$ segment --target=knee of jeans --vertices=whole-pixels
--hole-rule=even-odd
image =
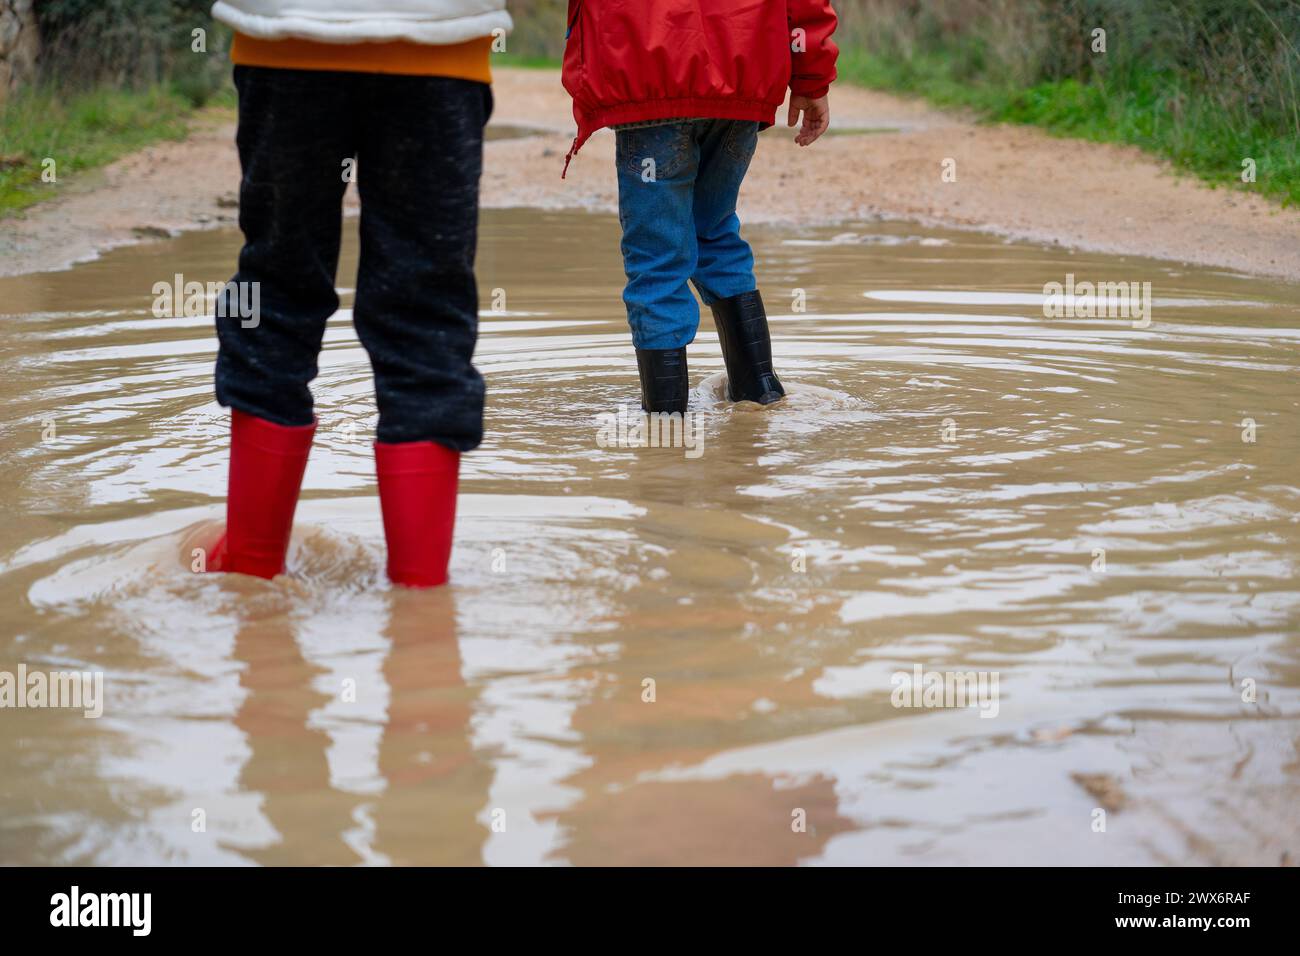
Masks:
[[[711,291],[699,275],[692,277],[692,283],[698,293],[700,298],[706,306],[712,306],[720,297]]]
[[[692,277],[692,281],[705,303],[711,305],[714,300],[752,290],[755,286],[754,263],[752,251],[746,242],[736,235],[733,242],[709,244],[703,244],[697,268]]]

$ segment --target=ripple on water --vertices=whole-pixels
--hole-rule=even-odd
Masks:
[[[423,596],[388,586],[370,443],[375,414],[368,361],[350,322],[351,288],[328,326],[315,390],[319,423],[285,576],[272,583],[190,571],[191,549],[218,531],[225,480],[226,415],[210,398],[213,345],[206,318],[151,316],[149,287],[177,272],[224,279],[239,247],[229,230],[122,253],[18,289],[0,280],[0,302],[31,301],[41,310],[8,318],[6,397],[0,609],[10,658],[103,666],[116,696],[103,722],[0,720],[0,748],[19,772],[2,811],[13,862],[644,862],[672,831],[681,862],[736,862],[735,848],[772,847],[769,821],[798,799],[829,839],[772,852],[786,862],[1203,862],[1235,846],[1245,862],[1273,862],[1274,851],[1217,808],[1237,807],[1276,842],[1293,837],[1294,743],[1300,710],[1298,438],[1300,338],[1296,292],[1276,284],[886,224],[791,234],[753,230],[770,302],[802,289],[807,310],[772,316],[774,352],[788,396],[772,407],[726,402],[724,365],[707,314],[689,356],[705,451],[599,447],[598,416],[638,400],[635,363],[619,301],[618,225],[611,217],[485,211],[479,269],[484,288],[509,290],[509,310],[484,313],[477,360],[488,382],[487,441],[465,460],[451,589]],[[1070,272],[1080,277],[1153,280],[1153,322],[1043,318],[1043,287]],[[891,705],[892,675],[919,664],[934,671],[997,670],[1002,694],[996,720],[963,709],[901,710]],[[1092,798],[1073,781],[1076,771],[1122,776],[1135,799],[1113,825],[1129,836],[1100,842],[1086,825]],[[482,827],[487,808],[508,808],[509,834]],[[208,807],[212,837],[192,834],[188,814]],[[357,249],[349,232],[339,280],[352,283]],[[431,805],[456,826],[426,834]],[[1259,703],[1243,701],[1241,680],[1255,681]]]

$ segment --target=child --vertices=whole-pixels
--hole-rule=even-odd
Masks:
[[[484,385],[471,361],[477,334],[477,294],[474,270],[483,127],[491,111],[489,57],[493,34],[511,27],[504,0],[221,0],[212,15],[237,30],[231,51],[239,100],[238,148],[241,162],[240,223],[245,239],[236,273],[217,312],[216,399],[233,410],[226,532],[209,559],[208,568],[270,578],[282,573],[296,504],[315,427],[311,391],[326,322],[338,307],[335,278],[340,245],[342,200],[354,160],[361,204],[360,256],[352,321],[372,363],[379,416],[375,457],[391,581],[416,588],[444,583],[451,546],[460,455],[481,441]],[[258,289],[259,315],[242,319],[233,301],[247,285]]]
[[[614,126],[622,245],[627,282],[624,297],[638,362],[645,411],[685,412],[689,388],[685,347],[694,339],[700,316],[688,279],[712,309],[727,370],[729,400],[771,404],[785,392],[772,366],[770,340],[763,304],[754,279],[752,250],[740,235],[735,201],[761,130],[771,125],[789,87],[789,126],[803,116],[796,143],[809,146],[829,127],[828,89],[836,74],[837,47],[830,38],[838,22],[829,0],[662,0],[628,3],[613,0],[569,0],[569,29],[562,80],[573,98],[578,131],[569,160],[597,128]]]

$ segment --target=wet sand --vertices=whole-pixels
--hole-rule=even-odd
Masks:
[[[375,417],[368,362],[349,321],[358,245],[350,223],[339,273],[344,309],[329,322],[316,390],[319,423],[286,576],[271,582],[190,572],[186,543],[220,519],[225,485],[227,417],[211,400],[211,319],[151,316],[151,284],[180,272],[197,282],[227,278],[241,241],[233,227],[120,250],[71,271],[0,280],[5,337],[0,380],[0,668],[101,669],[106,677],[102,718],[53,709],[0,711],[0,863],[431,864],[1289,864],[1300,856],[1296,745],[1300,737],[1300,486],[1300,291],[1289,283],[1005,242],[989,235],[894,224],[751,228],[789,399],[766,411],[722,402],[721,355],[708,319],[689,353],[704,450],[601,448],[599,416],[636,398],[636,375],[621,305],[616,219],[604,213],[485,211],[479,282],[507,293],[503,312],[484,311],[477,360],[489,383],[488,442],[465,460],[451,588],[425,595],[388,587],[369,442]],[[1157,290],[1149,328],[1110,318],[1044,318],[1041,289],[1071,270],[1082,277],[1147,275]],[[897,708],[894,676],[924,670],[999,674],[996,716],[974,707]]]
[[[1252,275],[1300,279],[1300,210],[1284,209],[1242,189],[1211,189],[1133,148],[1061,140],[1029,128],[984,125],[890,95],[839,85],[832,92],[834,134],[801,151],[783,127],[766,134],[741,198],[745,221],[810,225],[883,219],[976,230],[1036,243],[1229,269]],[[189,229],[218,227],[231,221],[239,174],[230,114],[212,113],[201,119],[187,142],[155,146],[69,185],[67,196],[0,225],[0,276],[55,269],[123,244]],[[538,135],[495,140],[487,145],[483,195],[485,208],[530,207],[611,211],[615,203],[611,133],[598,134],[576,159],[566,180],[558,178],[573,128],[569,102],[554,70],[496,70],[494,123],[532,128]],[[944,159],[956,160],[956,182],[941,181]]]

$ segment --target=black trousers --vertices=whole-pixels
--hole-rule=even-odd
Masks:
[[[218,303],[216,392],[219,403],[282,425],[304,425],[314,420],[311,391],[326,321],[339,305],[335,285],[348,161],[353,159],[361,203],[360,252],[353,320],[373,367],[381,443],[431,440],[463,452],[481,442],[485,384],[471,362],[477,336],[478,299],[474,272],[483,132],[493,104],[489,85],[461,79],[237,66],[233,72],[239,96],[238,149],[242,167],[239,220],[245,238],[236,275]]]

